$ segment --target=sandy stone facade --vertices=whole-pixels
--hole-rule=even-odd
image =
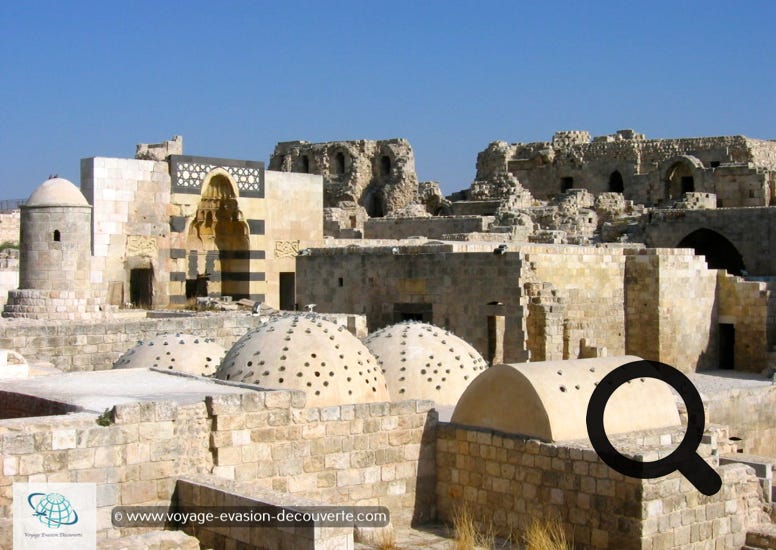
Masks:
[[[364,208],[370,217],[381,217],[403,208],[415,200],[419,184],[415,172],[414,156],[410,143],[403,139],[391,139],[375,141],[367,140],[315,143],[300,141],[278,143],[270,159],[269,169],[286,172],[298,172],[321,175],[324,179],[324,206],[337,207],[343,202],[354,203]]]
[[[572,188],[585,188],[596,195],[603,192],[622,192],[627,199],[643,204],[654,205],[675,199],[688,192],[716,193],[718,207],[755,206],[770,206],[776,190],[776,143],[739,136],[671,139],[650,139],[632,130],[620,130],[614,134],[592,138],[587,131],[557,131],[550,142],[516,143],[494,142],[478,155],[476,181],[490,181],[510,173],[537,198],[544,199]]]

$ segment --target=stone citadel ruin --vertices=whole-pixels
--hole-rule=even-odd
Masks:
[[[0,452],[0,548],[12,545],[12,484],[27,482],[96,483],[98,547],[285,548],[370,548],[392,531],[344,527],[188,527],[168,531],[111,524],[111,509],[119,505],[203,506],[268,504],[286,510],[321,504],[387,506],[398,543],[421,535],[409,527],[436,522],[450,525],[461,508],[471,510],[480,528],[518,541],[532,521],[557,521],[580,549],[776,548],[776,532],[771,521],[776,439],[776,354],[776,306],[771,222],[776,182],[776,142],[741,137],[652,140],[630,129],[594,139],[586,132],[558,132],[549,143],[492,143],[479,154],[471,187],[444,197],[437,182],[418,182],[411,145],[405,140],[278,143],[268,163],[184,155],[180,136],[159,144],[140,144],[134,159],[92,158],[82,160],[80,186],[54,176],[36,188],[18,212],[0,215],[0,229],[19,245],[4,264],[11,273],[0,333],[0,360]],[[703,496],[679,473],[643,481],[614,472],[593,452],[582,421],[592,390],[606,373],[639,357],[668,363],[687,373],[703,395],[707,426],[699,453],[724,479],[720,493]],[[683,437],[684,406],[660,382],[640,380],[612,403],[611,436],[623,452],[650,460],[668,453]]]

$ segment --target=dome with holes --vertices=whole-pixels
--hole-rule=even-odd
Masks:
[[[307,406],[314,407],[356,403],[383,402],[391,400],[385,380],[373,356],[360,340],[345,329],[315,314],[286,314],[274,318],[250,331],[233,345],[222,362],[215,376],[219,379],[258,385],[267,388],[279,388],[301,390],[307,394]]]
[[[369,335],[365,343],[380,365],[393,400],[416,399],[432,400],[438,405],[455,405],[466,388],[488,365],[483,358],[471,345],[448,331],[429,324],[410,321],[385,327]]]
[[[140,341],[126,352],[114,363],[113,368],[155,368],[176,371],[199,376],[212,376],[227,351],[213,339],[188,334],[176,333],[177,334],[162,334],[149,339]]]

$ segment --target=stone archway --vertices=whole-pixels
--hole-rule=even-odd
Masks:
[[[669,160],[663,167],[664,196],[665,200],[677,200],[681,198],[683,194],[695,192],[698,183],[696,180],[696,169],[702,166],[699,160],[691,156],[680,156]]]
[[[205,178],[200,199],[194,219],[190,223],[187,240],[187,245],[189,261],[187,283],[189,297],[200,295],[216,295],[242,297],[249,295],[249,248],[249,228],[239,207],[237,197],[237,187],[227,171],[220,168],[213,171]]]
[[[696,254],[704,256],[710,269],[725,269],[731,274],[740,276],[745,269],[742,255],[735,246],[728,239],[718,232],[705,228],[694,230],[678,243],[677,248],[693,248]]]

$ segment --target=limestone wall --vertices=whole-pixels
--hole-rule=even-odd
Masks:
[[[704,259],[685,249],[642,249],[627,256],[625,281],[627,342],[626,353],[649,359],[664,362],[685,372],[718,367],[718,318],[716,287],[717,271],[707,269]]]
[[[715,423],[729,425],[730,435],[742,439],[735,444],[745,453],[769,457],[776,457],[776,385],[765,389],[761,386],[756,388],[733,388],[722,391],[717,391],[705,396],[708,404],[708,417]]]
[[[342,202],[353,202],[365,208],[370,217],[380,217],[403,208],[415,200],[418,187],[412,148],[405,138],[375,141],[366,140],[313,143],[302,141],[282,142],[277,144],[270,160],[269,169],[322,175],[324,179],[324,206],[337,207]]]
[[[493,216],[457,216],[453,217],[391,218],[368,219],[364,224],[364,237],[368,239],[403,239],[415,236],[422,236],[432,239],[438,239],[448,234],[479,232],[485,232],[493,221]]]
[[[167,240],[170,230],[168,207],[170,200],[170,177],[168,163],[159,161],[96,157],[81,160],[81,191],[93,208],[93,252],[92,283],[110,289],[109,299],[116,306],[130,300],[130,270],[137,268],[153,268],[154,290],[153,305],[165,305],[169,303],[168,283],[170,278],[168,269],[169,247]]]
[[[297,277],[298,299],[301,304],[317,303],[316,311],[362,313],[366,316],[370,332],[405,319],[422,320],[448,329],[471,344],[485,357],[489,357],[488,317],[498,315],[505,316],[504,361],[522,362],[528,357],[524,348],[524,324],[520,275],[522,260],[518,253],[494,254],[492,245],[487,247],[488,252],[451,252],[451,246],[430,244],[417,246],[324,249],[314,250],[311,255],[297,257]]]
[[[576,358],[581,357],[582,339],[586,340],[587,346],[605,347],[610,355],[621,355],[625,353],[625,323],[624,300],[625,258],[621,248],[582,248],[564,247],[570,253],[559,253],[558,248],[525,247],[525,265],[529,267],[521,275],[525,282],[537,282],[551,284],[554,296],[561,300],[562,304],[554,303],[548,314],[557,313],[559,325],[554,332],[556,353],[544,356],[546,360]],[[528,333],[529,345],[532,338],[550,337],[554,334],[543,334],[539,326]],[[542,360],[538,356],[533,360]]]
[[[450,424],[440,424],[438,428],[437,451],[437,504],[440,521],[451,522],[457,508],[466,507],[483,528],[492,527],[500,536],[520,535],[533,520],[557,522],[570,534],[576,548],[659,549],[702,549],[714,544],[726,548],[739,548],[743,544],[748,527],[764,521],[762,492],[752,469],[740,464],[724,466],[717,470],[723,478],[722,491],[711,497],[705,497],[677,472],[658,479],[642,480],[623,476],[606,466],[587,444],[549,444],[519,436],[478,430]],[[699,451],[707,460],[713,448],[704,444]],[[660,435],[646,437],[642,443],[653,445]]]
[[[776,273],[776,257],[771,252],[771,243],[776,242],[776,208],[726,208],[713,210],[661,210],[653,211],[646,229],[646,244],[651,247],[675,247],[687,236],[699,229],[708,229],[717,233],[729,241],[742,256],[745,268],[750,275],[771,275]]]
[[[620,131],[613,135],[597,137],[591,141],[588,132],[558,132],[551,142],[518,143],[494,142],[478,155],[476,182],[495,181],[508,170],[537,198],[546,199],[571,187],[588,189],[595,194],[610,191],[624,192],[626,198],[644,204],[655,204],[665,198],[665,183],[677,161],[685,157],[696,191],[715,193],[723,197],[722,206],[749,206],[769,204],[769,186],[761,172],[771,170],[776,164],[776,144],[771,141],[749,139],[742,136],[731,136],[648,140],[633,131]]]
[[[111,526],[109,513],[114,505],[169,504],[177,478],[211,472],[226,479],[247,480],[261,487],[314,499],[331,504],[388,506],[395,524],[404,526],[413,518],[426,521],[434,516],[434,448],[436,417],[429,402],[413,401],[305,409],[303,393],[281,391],[234,394],[187,405],[170,402],[145,402],[115,406],[112,425],[99,426],[95,414],[77,413],[71,415],[0,421],[0,452],[4,458],[0,479],[0,518],[10,518],[13,482],[97,482],[98,538],[110,538],[121,534]],[[0,546],[10,547],[11,519],[0,520]]]
[[[321,246],[323,239],[323,185],[322,178],[316,175],[269,171],[265,172],[267,209],[266,244],[266,303],[275,308],[281,308],[281,292],[280,273],[294,274],[296,270],[296,256],[300,250],[314,246]]]
[[[20,235],[20,210],[16,209],[10,211],[0,212],[0,244],[7,242],[19,243]]]
[[[246,313],[236,314],[204,315],[150,319],[123,319],[111,321],[59,323],[7,320],[0,321],[0,348],[17,349],[29,362],[48,361],[64,371],[104,370],[111,368],[113,363],[122,354],[141,340],[166,332],[183,332],[216,339],[219,344],[227,348],[258,323],[258,319]]]
[[[719,293],[719,322],[734,325],[734,365],[736,370],[759,372],[769,366],[768,361],[769,344],[774,336],[767,333],[774,330],[770,285],[764,282],[749,282],[727,274],[720,270],[718,275]]]

